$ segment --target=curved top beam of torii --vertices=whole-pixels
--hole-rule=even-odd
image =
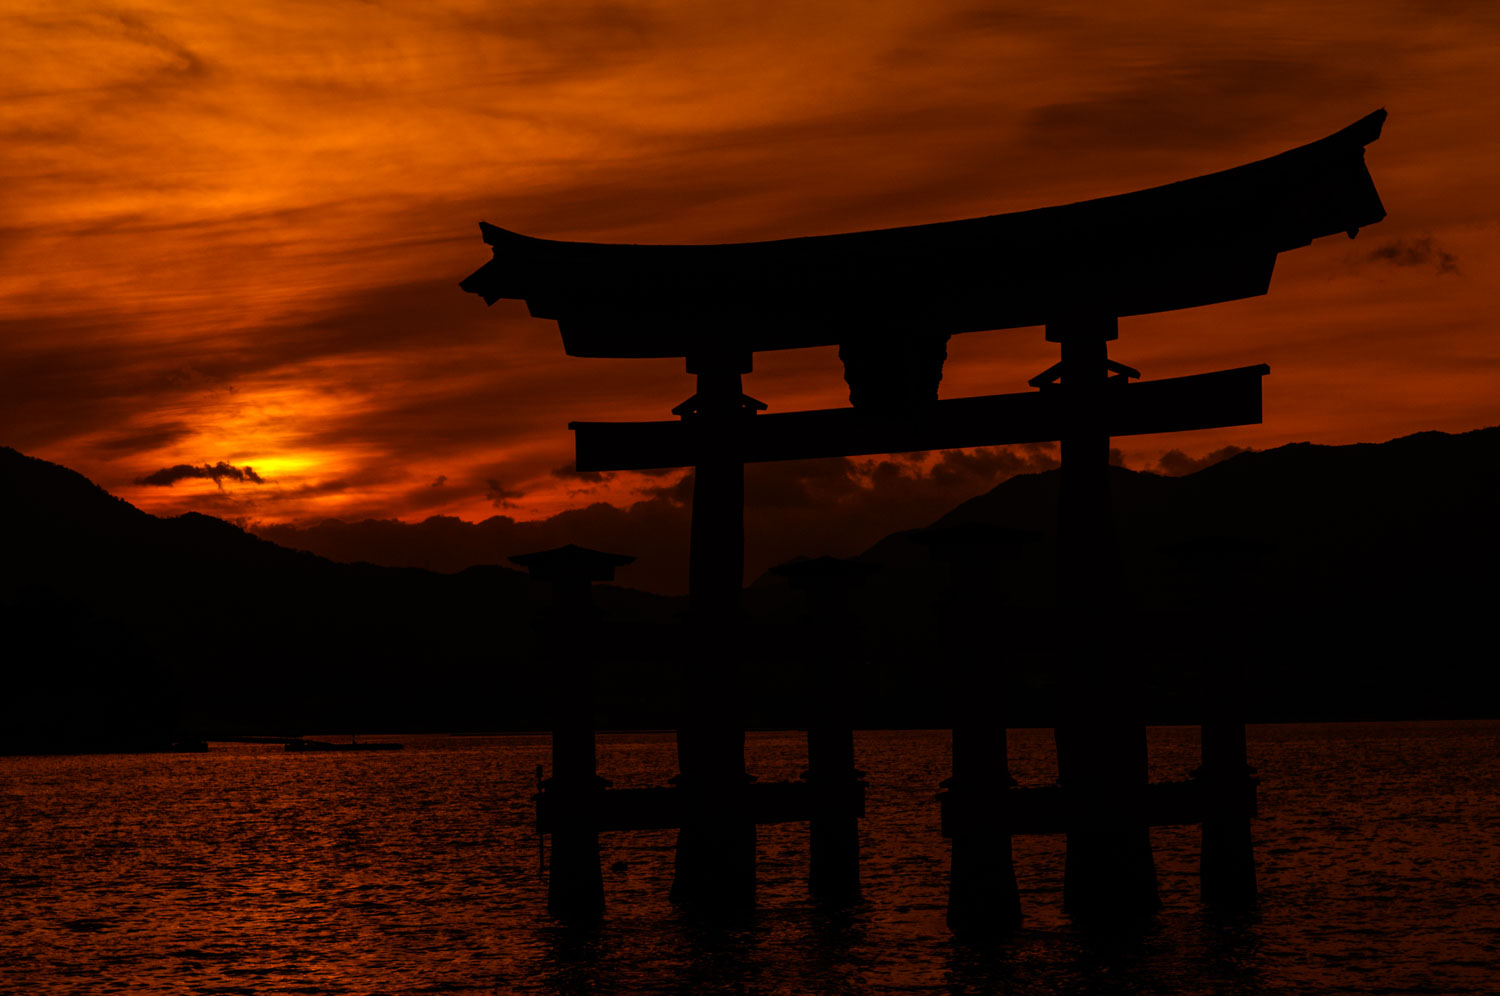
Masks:
[[[1016,213],[911,227],[750,243],[710,245],[639,245],[566,242],[532,238],[480,223],[494,258],[460,284],[486,300],[525,299],[534,317],[557,319],[568,355],[600,357],[662,357],[842,344],[911,333],[933,335],[1039,325],[1085,315],[1130,316],[1233,300],[1266,293],[1277,253],[1378,222],[1386,215],[1364,160],[1364,146],[1378,139],[1387,113],[1382,109],[1327,137],[1261,161],[1142,191]]]

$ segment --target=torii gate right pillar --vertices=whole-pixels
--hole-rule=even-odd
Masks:
[[[1119,653],[1114,615],[1120,588],[1120,568],[1110,499],[1108,409],[1114,379],[1109,376],[1107,343],[1118,335],[1114,316],[1088,316],[1047,324],[1047,339],[1061,343],[1064,409],[1059,526],[1059,617],[1064,687],[1056,729],[1060,781],[1070,803],[1064,887],[1064,908],[1077,919],[1114,921],[1148,913],[1159,907],[1149,830],[1139,812],[1148,779],[1146,743],[1138,669],[1129,655]]]

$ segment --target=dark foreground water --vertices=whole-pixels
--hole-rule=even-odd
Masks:
[[[1017,837],[1015,853],[1027,924],[1019,934],[988,946],[955,945],[943,923],[947,846],[938,832],[935,786],[947,774],[949,739],[944,731],[859,734],[859,765],[870,774],[869,816],[863,824],[865,902],[845,912],[820,911],[805,898],[805,827],[761,828],[759,913],[739,929],[713,929],[682,918],[668,902],[672,833],[607,834],[605,852],[609,912],[602,928],[576,933],[548,922],[528,799],[547,738],[405,738],[407,751],[370,754],[286,754],[275,748],[222,745],[205,755],[0,758],[0,990],[9,993],[471,993],[1335,993],[1500,993],[1500,722],[1264,726],[1251,728],[1251,760],[1263,774],[1262,815],[1256,830],[1263,898],[1256,913],[1231,917],[1208,914],[1197,900],[1195,829],[1154,831],[1164,910],[1142,935],[1105,941],[1076,933],[1060,911],[1061,839]],[[676,768],[670,735],[602,737],[600,769],[622,787],[658,783]],[[803,760],[801,735],[751,735],[751,768],[763,778],[796,777]],[[1013,772],[1023,785],[1050,783],[1054,769],[1050,731],[1012,731]],[[1152,729],[1153,777],[1180,778],[1196,764],[1196,728]]]

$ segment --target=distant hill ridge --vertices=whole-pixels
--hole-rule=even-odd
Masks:
[[[1277,545],[1298,542],[1332,543],[1337,539],[1373,539],[1374,530],[1432,545],[1438,539],[1494,539],[1499,522],[1490,510],[1500,493],[1500,426],[1453,434],[1429,431],[1374,444],[1328,445],[1300,442],[1260,451],[1246,451],[1181,478],[1112,467],[1111,484],[1117,526],[1128,556],[1157,557],[1161,548],[1202,536],[1258,538]],[[1030,530],[1045,538],[1055,534],[1059,471],[1015,476],[984,494],[964,502],[932,523],[937,526],[982,522]],[[859,558],[873,563],[906,560],[916,548],[899,532],[876,543]]]
[[[1110,482],[1124,582],[1115,602],[1120,622],[1118,652],[1150,674],[1150,714],[1163,721],[1191,721],[1199,674],[1237,652],[1259,661],[1247,697],[1262,720],[1500,715],[1494,624],[1500,589],[1500,426],[1460,433],[1424,432],[1382,443],[1336,446],[1302,443],[1240,454],[1182,478],[1113,468]],[[977,521],[1030,531],[1036,538],[1014,558],[995,563],[978,641],[990,650],[973,664],[1006,673],[1002,696],[1013,722],[1046,723],[1058,693],[1056,660],[1055,549],[1059,472],[1014,477],[937,519],[937,527]],[[938,718],[946,708],[921,675],[953,639],[941,610],[946,571],[910,533],[888,535],[857,558],[880,568],[858,598],[870,660],[866,678],[872,712],[899,700],[898,714]],[[787,594],[783,580],[767,575],[748,594],[754,612],[775,616]],[[1183,550],[1256,551],[1194,558]]]
[[[197,555],[265,564],[294,564],[306,569],[322,559],[307,553],[289,550],[259,539],[232,524],[211,516],[193,512],[170,518],[155,517],[114,496],[70,469],[0,446],[0,528],[13,535],[11,540],[29,546],[39,542],[76,553],[98,542],[124,548],[137,543],[149,547],[156,556],[166,550],[191,551]],[[18,530],[18,523],[28,523],[28,528]]]
[[[65,468],[0,447],[0,536],[6,553],[0,571],[0,627],[10,636],[9,687],[0,701],[0,751],[152,744],[214,732],[300,732],[311,729],[491,729],[544,724],[540,669],[533,666],[533,590],[523,571],[484,565],[451,575],[365,564],[341,564],[262,540],[225,521],[195,513],[162,519],[141,511]],[[610,588],[599,597],[604,606],[649,626],[658,597]]]
[[[18,663],[0,725],[0,740],[74,740],[88,731],[300,731],[309,727],[481,729],[546,726],[529,584],[521,573],[496,565],[451,574],[335,562],[278,546],[213,517],[191,513],[166,520],[146,514],[62,467],[0,447],[0,532],[8,551],[0,577],[0,622],[18,645],[40,648]],[[1300,443],[1238,455],[1180,479],[1116,468],[1110,477],[1128,588],[1122,591],[1123,649],[1149,655],[1160,719],[1182,715],[1195,669],[1212,665],[1216,629],[1231,628],[1271,660],[1256,699],[1264,717],[1496,714],[1493,625],[1500,546],[1500,426],[1456,434],[1425,432],[1379,444],[1334,446]],[[905,532],[874,543],[860,558],[881,567],[858,598],[866,680],[857,694],[865,724],[941,725],[945,706],[928,672],[945,645],[938,607],[946,581],[940,566]],[[1046,634],[1055,588],[1052,560],[1058,473],[1016,476],[939,518],[938,526],[976,520],[1027,529],[1038,537],[1018,560],[995,566],[993,662],[1009,675],[1010,715],[1045,721],[1055,668]],[[606,726],[670,725],[678,647],[674,619],[682,601],[611,588],[600,595],[618,630],[603,709]],[[795,725],[800,689],[794,648],[801,603],[779,578],[767,576],[748,589],[752,721]],[[1203,539],[1248,541],[1267,552],[1255,562],[1184,568],[1172,549]]]

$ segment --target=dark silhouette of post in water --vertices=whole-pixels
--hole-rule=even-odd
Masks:
[[[814,898],[835,904],[858,898],[860,888],[858,819],[863,816],[865,784],[854,760],[853,705],[861,647],[857,623],[850,605],[851,591],[879,568],[852,560],[824,557],[781,564],[771,571],[787,578],[793,588],[806,593],[809,633],[801,651],[807,663],[807,734],[808,768],[803,775],[812,792],[810,823],[809,889]]]
[[[636,558],[569,546],[509,558],[526,569],[534,580],[551,584],[551,603],[538,613],[538,656],[552,668],[548,685],[552,718],[552,776],[542,782],[542,792],[552,797],[555,819],[549,865],[548,912],[556,918],[575,921],[597,919],[605,910],[598,838],[601,797],[609,782],[596,774],[594,711],[594,666],[598,658],[596,610],[592,600],[592,582],[613,580],[615,568],[631,563]]]
[[[1113,315],[1082,315],[1047,325],[1046,339],[1061,343],[1061,364],[1042,376],[1061,375],[1061,384],[1043,389],[1061,391],[1063,428],[1058,532],[1059,616],[1065,692],[1055,730],[1060,782],[1071,804],[1064,883],[1064,908],[1078,919],[1111,919],[1154,911],[1160,906],[1148,828],[1140,815],[1149,775],[1140,685],[1144,676],[1135,672],[1130,655],[1119,653],[1111,613],[1121,582],[1114,531],[1110,487],[1108,416],[1112,392],[1140,374],[1107,358],[1107,343],[1117,337],[1117,321]]]
[[[923,530],[913,536],[949,567],[949,583],[940,617],[944,635],[948,690],[953,711],[952,776],[942,783],[943,831],[952,841],[947,923],[959,935],[975,937],[1007,931],[1021,925],[1022,914],[1014,871],[1008,814],[1010,790],[1016,784],[1009,773],[1002,671],[1005,662],[995,653],[994,620],[1001,610],[995,577],[1033,535],[979,522]]]
[[[1272,547],[1256,541],[1211,536],[1164,549],[1180,566],[1180,596],[1199,624],[1195,636],[1202,696],[1201,765],[1192,775],[1203,791],[1205,815],[1201,831],[1201,894],[1204,902],[1229,909],[1243,909],[1255,904],[1257,890],[1251,822],[1257,813],[1255,770],[1248,760],[1245,704],[1249,693],[1250,665],[1259,648],[1252,627],[1235,623],[1236,610],[1242,618],[1254,618],[1255,595],[1263,588],[1262,563]],[[1199,582],[1202,575],[1211,571],[1213,576],[1230,580],[1213,591]]]
[[[764,406],[743,395],[741,376],[751,370],[751,353],[726,351],[693,354],[687,361],[688,372],[697,375],[697,393],[672,411],[715,444],[699,450],[694,470],[689,567],[689,637],[682,669],[682,712],[678,733],[679,774],[675,780],[683,799],[672,899],[695,908],[734,911],[754,905],[756,830],[746,806],[744,742],[741,592],[744,560],[744,466],[737,442],[742,420]]]

